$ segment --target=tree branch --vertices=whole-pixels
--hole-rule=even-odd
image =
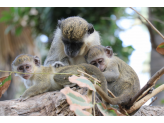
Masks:
[[[133,97],[127,105],[129,107],[131,107],[136,100],[137,100],[140,95],[142,95],[142,93],[148,89],[150,87],[155,84],[155,83],[159,78],[160,80],[160,78],[164,73],[164,67],[162,68],[154,74],[144,87]]]
[[[151,98],[160,92],[164,90],[164,84],[155,89],[152,93],[147,95],[139,101],[134,104],[129,110],[127,110],[128,113],[132,113],[134,111],[138,109]]]

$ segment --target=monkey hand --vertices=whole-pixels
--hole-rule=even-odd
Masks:
[[[153,92],[154,88],[151,88],[148,92],[147,94],[151,94]]]
[[[28,99],[28,97],[19,96],[21,97],[17,99],[17,101],[22,102]]]
[[[62,62],[58,61],[57,61],[51,65],[54,66],[56,68],[57,68],[65,66]]]

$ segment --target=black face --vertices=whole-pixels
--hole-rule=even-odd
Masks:
[[[81,41],[72,41],[72,42],[67,39],[65,39],[63,38],[62,40],[64,44],[64,47],[65,53],[67,56],[72,58],[77,56],[78,55],[83,44],[83,42]]]

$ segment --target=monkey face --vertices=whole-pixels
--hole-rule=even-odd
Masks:
[[[27,63],[25,64],[23,64],[17,67],[17,71],[19,72],[26,73],[32,73],[33,69],[32,71],[32,65]],[[30,79],[32,75],[30,74],[20,74],[21,77],[25,79]]]
[[[64,39],[62,39],[64,46],[64,51],[67,56],[73,58],[77,56],[78,55],[83,44],[83,42],[81,41],[71,41],[67,39],[62,38]]]
[[[90,64],[91,64],[97,67],[103,72],[104,72],[106,68],[106,64],[105,63],[104,58],[98,58],[100,59],[96,59],[90,62]]]

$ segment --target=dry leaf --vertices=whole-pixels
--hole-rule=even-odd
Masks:
[[[96,90],[93,85],[92,82],[90,82],[87,78],[82,76],[78,77],[74,75],[70,77],[69,76],[69,80],[70,82],[78,84],[78,86],[83,87],[87,87],[91,90],[96,91]]]
[[[163,42],[157,46],[156,51],[161,54],[164,55],[164,42]]]
[[[11,75],[3,77],[0,78],[0,99],[2,95],[3,93],[4,95],[4,93],[8,88],[10,86],[11,80]]]

